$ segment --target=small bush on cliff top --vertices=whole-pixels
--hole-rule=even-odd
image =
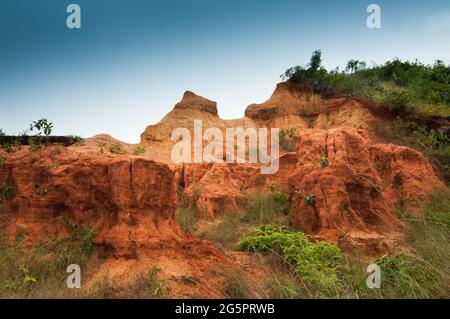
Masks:
[[[350,60],[345,70],[340,72],[338,68],[329,71],[321,66],[321,51],[314,51],[310,62],[306,67],[298,66],[290,68],[280,77],[293,82],[307,82],[315,92],[320,93],[325,98],[336,92],[342,93],[352,96],[359,96],[369,100],[397,114],[401,114],[411,111],[420,115],[431,115],[450,116],[450,65],[446,65],[443,61],[438,60],[432,65],[425,65],[417,61],[412,62],[395,59],[382,65],[376,65],[369,67],[362,61]]]
[[[138,145],[134,150],[133,153],[133,155],[138,156],[145,154],[146,150],[147,149],[143,146]]]
[[[112,154],[125,154],[125,150],[123,148],[120,144],[114,144],[110,145],[109,149]]]

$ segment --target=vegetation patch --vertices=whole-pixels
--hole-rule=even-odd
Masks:
[[[274,184],[269,188],[268,192],[252,195],[247,200],[245,206],[245,212],[241,218],[243,222],[253,224],[259,224],[259,225],[273,222],[277,220],[282,221],[288,213],[289,205],[289,198],[287,192],[279,186]]]
[[[303,66],[295,66],[285,71],[281,76],[286,81],[309,83],[315,92],[320,94],[325,98],[337,93],[342,93],[352,96],[357,96],[367,99],[380,106],[389,110],[394,114],[400,115],[411,112],[421,115],[435,115],[445,117],[450,116],[450,65],[446,65],[443,61],[438,60],[432,65],[425,65],[417,61],[411,62],[397,59],[389,61],[382,65],[376,65],[368,67],[364,61],[350,60],[344,70],[340,71],[339,68],[329,71],[322,66],[322,56],[320,50],[313,52],[309,65]]]
[[[294,271],[302,281],[309,286],[315,286],[326,294],[332,296],[338,280],[337,271],[341,257],[341,252],[337,246],[323,242],[312,243],[302,232],[290,231],[287,227],[283,226],[269,224],[261,227],[253,228],[250,235],[241,240],[238,247],[241,251],[256,252],[272,252],[280,256],[285,262],[293,267]]]
[[[199,236],[210,241],[220,245],[226,248],[230,248],[237,244],[240,228],[240,220],[238,215],[233,214],[229,214],[224,217],[219,223],[210,227],[206,230],[200,233]]]
[[[285,151],[289,152],[293,152],[296,150],[297,134],[297,129],[293,128],[288,128],[290,129],[281,129],[279,133],[279,140],[280,144],[284,149]]]
[[[177,223],[186,234],[192,234],[195,230],[197,228],[197,224],[199,219],[199,215],[197,210],[194,205],[185,205],[187,206],[182,206],[178,207],[178,208],[175,215]]]
[[[147,149],[143,146],[139,145],[134,149],[133,154],[133,155],[137,156],[141,156],[141,155],[145,154],[146,150]]]
[[[110,144],[109,151],[113,154],[125,154],[125,150],[123,149],[122,145],[118,144],[112,144],[111,146]]]
[[[66,219],[66,225],[74,238],[80,242],[80,246],[81,250],[86,256],[90,256],[93,252],[95,248],[93,241],[96,235],[96,230],[91,226],[87,224],[82,226],[78,226],[72,222]]]

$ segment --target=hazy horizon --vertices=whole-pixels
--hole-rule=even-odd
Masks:
[[[450,63],[450,2],[442,0],[423,1],[372,1],[354,0],[337,3],[323,0],[313,2],[285,0],[256,1],[156,0],[151,1],[99,0],[95,1],[79,0],[44,0],[31,3],[25,0],[5,0],[0,5],[0,127],[6,134],[16,134],[26,129],[31,121],[44,117],[54,123],[56,135],[80,135],[86,138],[103,132],[128,143],[136,143],[147,125],[157,123],[181,98],[185,90],[189,90],[218,103],[219,116],[226,119],[242,117],[248,104],[262,102],[269,98],[285,69],[308,63],[312,51],[322,49],[323,63],[326,68],[343,67],[350,58],[378,64],[397,58],[431,64],[438,59]],[[66,8],[69,3],[79,3],[82,11],[82,29],[69,31],[65,23],[67,17]],[[380,4],[382,12],[382,29],[368,29],[366,8],[371,3]]]

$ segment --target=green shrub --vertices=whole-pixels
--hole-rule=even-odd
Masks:
[[[40,138],[34,137],[30,137],[28,141],[29,145],[29,149],[34,152],[35,151],[37,151],[45,147],[45,144],[42,143],[39,139]]]
[[[329,166],[329,161],[328,157],[323,156],[323,157],[320,158],[319,163],[321,167],[321,168],[325,168]]]
[[[84,140],[83,138],[79,136],[69,135],[65,137],[68,139],[70,145],[72,145],[80,142]]]
[[[13,146],[12,144],[8,143],[3,143],[5,144],[1,144],[0,146],[4,151],[8,153],[12,153],[14,151]]]
[[[44,118],[41,119],[37,121],[33,121],[30,125],[30,131],[37,130],[38,132],[38,136],[41,136],[42,132],[45,136],[49,136],[52,132],[53,128],[53,123]]]
[[[446,65],[441,61],[437,61],[432,65],[425,65],[418,62],[401,61],[397,59],[378,66],[367,67],[364,61],[350,60],[346,72],[336,69],[329,71],[322,67],[320,51],[313,53],[314,61],[304,67],[298,66],[290,68],[280,77],[293,82],[303,82],[311,85],[314,91],[321,94],[324,99],[335,93],[344,93],[351,96],[359,96],[370,100],[397,115],[412,111],[418,114],[437,115],[447,116],[450,111],[450,65]]]
[[[133,155],[138,156],[145,154],[146,150],[147,149],[143,146],[138,145],[134,150],[133,153]]]
[[[4,184],[0,187],[0,201],[4,199],[10,199],[13,197],[14,191],[13,193],[13,189],[10,185]]]
[[[123,145],[117,144],[112,144],[111,146],[110,144],[109,151],[113,154],[125,154],[125,152],[122,146]]]
[[[82,226],[78,226],[72,222],[66,219],[66,224],[68,228],[72,235],[75,239],[80,241],[80,246],[81,250],[86,256],[90,256],[94,251],[95,247],[93,241],[96,235],[96,230],[91,226],[87,224]]]
[[[378,104],[388,109],[395,114],[402,114],[406,112],[409,104],[410,98],[407,93],[403,92],[390,92],[379,96],[381,97],[376,100],[377,104]]]
[[[323,242],[319,242],[313,243],[302,233],[295,231],[289,231],[285,226],[271,225],[266,225],[257,228],[253,228],[250,235],[241,240],[238,246],[240,250],[251,252],[274,252],[283,258],[286,263],[292,266],[295,272],[305,285],[315,287],[327,295],[332,296],[338,280],[337,271],[341,257],[341,252],[337,246]]]

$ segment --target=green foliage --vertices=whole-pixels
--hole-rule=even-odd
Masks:
[[[289,128],[287,129],[281,129],[279,133],[279,141],[280,143],[287,152],[294,152],[296,149],[297,128]]]
[[[240,241],[238,248],[243,251],[254,252],[274,252],[283,258],[286,263],[292,266],[295,272],[305,285],[310,286],[318,287],[326,293],[331,296],[338,280],[337,273],[338,266],[341,259],[341,253],[338,247],[329,243],[321,242],[312,243],[303,233],[295,231],[289,231],[285,226],[271,225],[267,225],[256,228],[253,228],[251,234]]]
[[[122,146],[123,145],[117,144],[112,144],[111,146],[110,144],[109,151],[113,154],[125,154],[125,152]]]
[[[7,135],[2,131],[4,130],[0,129],[0,137],[3,137]]]
[[[450,66],[438,60],[432,65],[424,65],[418,62],[401,61],[397,59],[387,62],[383,65],[368,67],[364,61],[351,60],[347,63],[346,72],[341,72],[337,69],[329,71],[320,66],[321,62],[321,56],[314,53],[314,68],[312,62],[306,67],[297,66],[289,69],[281,76],[284,80],[309,83],[317,93],[321,93],[324,98],[328,97],[335,92],[340,92],[352,96],[359,96],[370,100],[376,104],[389,109],[396,114],[402,114],[408,112],[414,112],[419,114],[450,116]]]
[[[53,128],[53,123],[44,118],[41,119],[37,121],[33,121],[30,125],[30,131],[37,130],[38,132],[38,134],[36,135],[41,136],[43,133],[45,136],[49,136],[52,132]]]
[[[8,153],[12,153],[16,151],[21,149],[22,145],[21,145],[20,141],[17,140],[12,143],[4,143],[0,145],[0,146],[4,151]]]
[[[363,61],[353,60],[351,60],[347,62],[346,71],[354,73],[360,70],[362,70],[366,69],[366,63]]]
[[[314,92],[319,93],[326,98],[332,94],[332,89],[329,84],[328,73],[326,69],[322,67],[321,63],[322,61],[321,54],[321,50],[315,50],[312,55],[310,62],[306,67],[298,66],[289,69],[285,71],[285,73],[281,75],[281,79],[288,80],[294,82],[305,82],[311,84]]]
[[[440,279],[439,273],[424,260],[416,256],[409,256],[401,253],[390,256],[384,256],[375,262],[380,266],[381,270],[382,289],[390,290],[390,293],[400,298],[406,298],[410,297],[419,298],[426,298],[433,294]]]
[[[311,206],[314,206],[316,202],[316,198],[315,194],[310,194],[304,197],[304,199],[305,203]]]
[[[81,250],[86,256],[90,256],[94,251],[95,247],[93,241],[96,235],[96,230],[91,226],[87,224],[82,226],[78,226],[72,222],[66,219],[66,224],[69,230],[76,240],[80,240],[80,246]]]
[[[14,193],[13,189],[10,185],[4,184],[0,187],[0,201],[4,199],[10,199],[13,197]]]
[[[283,217],[288,214],[289,198],[286,191],[275,184],[270,187],[268,192],[261,194],[256,194],[248,197],[245,206],[245,213],[242,215],[241,220],[246,223],[263,224],[272,222]]]
[[[139,145],[134,149],[133,154],[133,155],[138,156],[145,154],[146,150],[147,149],[143,146]]]
[[[12,144],[8,143],[3,143],[5,144],[1,144],[0,146],[4,151],[8,153],[12,153],[14,151],[13,146]]]
[[[69,140],[69,144],[75,144],[80,142],[84,140],[83,138],[79,136],[69,135],[65,137]]]
[[[320,158],[319,163],[322,169],[323,168],[327,168],[329,165],[329,161],[328,157],[323,156],[323,157]]]
[[[408,109],[410,99],[409,95],[405,91],[401,92],[394,91],[390,91],[383,95],[375,97],[374,100],[377,104],[382,106],[390,110],[394,114],[401,114],[405,113]]]
[[[188,205],[186,206],[182,206],[178,207],[178,208],[175,215],[177,223],[186,234],[190,234],[196,229],[198,220],[199,219],[198,212],[194,205]]]
[[[37,137],[30,137],[28,141],[29,143],[29,147],[30,151],[37,151],[45,147],[45,143],[44,145]]]

